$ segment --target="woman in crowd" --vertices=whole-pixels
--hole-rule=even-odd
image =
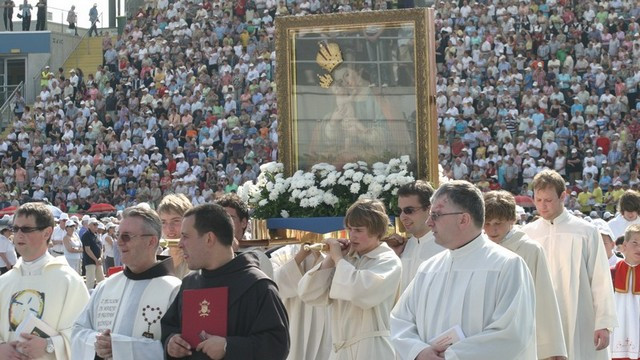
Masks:
[[[63,237],[64,250],[64,254],[67,261],[72,268],[81,275],[82,249],[82,244],[78,236],[75,231],[77,226],[76,221],[66,221],[66,230],[67,234]]]

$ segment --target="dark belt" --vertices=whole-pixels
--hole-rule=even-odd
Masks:
[[[52,251],[52,252],[58,254],[59,255],[63,255],[64,253],[65,252],[60,252],[53,250]]]

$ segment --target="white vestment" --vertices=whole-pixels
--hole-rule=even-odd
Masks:
[[[536,360],[535,315],[535,292],[532,279],[525,263],[520,257],[490,241],[483,234],[461,248],[442,252],[423,263],[413,281],[402,295],[391,314],[392,342],[400,359],[413,360],[423,350],[429,346],[427,342],[435,338],[456,325],[460,326],[466,338],[459,341],[448,347],[444,354],[445,359],[463,359],[484,360],[507,359]]]
[[[89,295],[82,279],[67,263],[65,257],[54,257],[46,253],[42,257],[30,263],[25,263],[21,257],[11,271],[0,276],[0,342],[10,342],[18,339],[19,334],[15,334],[15,329],[30,312],[34,313],[40,319],[60,333],[52,338],[55,350],[53,354],[46,354],[39,359],[68,359],[71,352],[71,345],[70,341],[73,323],[89,299]]]
[[[615,241],[618,237],[623,236],[628,226],[634,224],[640,224],[640,216],[633,221],[627,221],[621,214],[617,214],[613,219],[608,222],[608,224],[613,233],[614,237],[612,240]]]
[[[413,236],[408,240],[404,250],[400,257],[402,264],[402,278],[400,291],[403,292],[408,286],[413,279],[419,267],[422,263],[445,249],[436,243],[432,232],[430,231],[419,239]]]
[[[165,274],[161,276],[147,276],[129,273],[126,269],[100,283],[91,296],[90,302],[74,324],[72,336],[72,360],[93,360],[96,354],[94,345],[97,335],[107,329],[111,330],[112,351],[113,359],[162,359],[164,355],[163,346],[160,341],[161,337],[161,331],[160,320],[173,301],[179,289],[181,282],[177,277]],[[172,259],[164,260],[170,263]],[[153,269],[147,270],[147,274]],[[156,267],[163,264],[159,263]]]
[[[585,221],[574,216],[565,209],[553,222],[541,218],[523,227],[521,230],[543,246],[547,259],[559,307],[566,346],[569,360],[589,359],[593,360],[608,359],[607,349],[596,352],[594,342],[594,331],[600,329],[613,328],[617,325],[611,277],[604,245],[597,228]]]
[[[329,322],[329,307],[318,307],[305,304],[298,295],[298,285],[303,275],[323,259],[322,255],[316,260],[313,254],[309,256],[298,266],[294,258],[302,245],[289,245],[281,248],[271,254],[271,260],[274,270],[273,279],[276,283],[289,317],[290,350],[287,360],[327,360],[332,350]]]
[[[525,262],[532,276],[536,294],[536,331],[537,353],[538,359],[544,359],[554,356],[567,356],[559,310],[544,250],[540,244],[531,240],[524,232],[517,230],[511,230],[499,244],[519,255]]]
[[[350,254],[338,262],[334,268],[320,269],[320,263],[302,277],[298,290],[300,297],[305,303],[313,305],[331,305],[331,329],[333,349],[329,360],[353,360],[394,359],[394,351],[389,339],[389,316],[398,294],[401,277],[401,262],[394,252],[383,242],[381,245],[364,255]]]
[[[627,286],[627,292],[614,291],[614,295],[619,322],[619,326],[613,329],[611,336],[611,350],[613,359],[636,359],[640,358],[640,294],[633,291],[638,288],[633,283],[637,284],[640,280],[635,277],[636,266],[632,267],[628,265],[629,271]],[[618,265],[616,271],[620,271]]]

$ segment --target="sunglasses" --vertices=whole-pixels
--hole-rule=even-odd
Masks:
[[[404,208],[399,208],[398,215],[398,216],[402,214],[403,213],[407,215],[411,215],[419,210],[423,210],[427,207],[406,207]]]
[[[24,227],[17,226],[13,226],[9,229],[15,233],[17,233],[20,231],[21,231],[26,234],[38,231],[40,231],[46,228],[47,227],[38,227],[22,226]]]
[[[139,237],[150,236],[154,236],[154,234],[142,234],[132,235],[127,233],[121,234],[119,234],[119,233],[115,235],[118,241],[123,241],[121,242],[126,243],[130,241],[135,238]]]

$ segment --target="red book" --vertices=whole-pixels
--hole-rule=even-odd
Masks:
[[[211,288],[188,290],[183,290],[182,317],[182,336],[194,349],[203,339],[199,336],[203,330],[208,334],[226,337],[227,333],[228,299],[228,287],[217,287]]]

